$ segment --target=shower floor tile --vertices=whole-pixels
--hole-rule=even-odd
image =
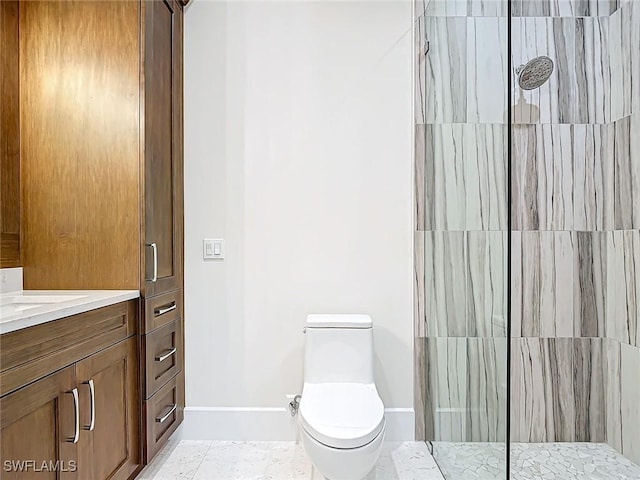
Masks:
[[[606,444],[595,443],[513,443],[511,454],[511,479],[516,480],[640,480],[640,468]],[[434,456],[444,475],[447,480],[493,480],[504,477],[505,448],[504,444],[492,443],[460,443],[438,442],[434,444]]]
[[[203,441],[175,441],[171,441],[138,476],[136,480],[173,480],[177,479],[194,480],[321,480],[322,476],[317,473],[307,458],[301,445],[293,442],[243,442]],[[415,442],[393,443],[389,442],[384,445],[383,450],[375,468],[365,480],[444,480],[424,442]]]

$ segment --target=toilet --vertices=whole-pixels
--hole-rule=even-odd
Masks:
[[[305,332],[304,383],[298,412],[299,429],[304,449],[316,469],[328,480],[361,480],[372,470],[381,452],[385,431],[384,406],[376,389],[373,372],[373,327],[371,318],[367,315],[307,315]]]

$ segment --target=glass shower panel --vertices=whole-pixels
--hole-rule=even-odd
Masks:
[[[640,369],[640,337],[638,328],[640,296],[640,187],[640,90],[637,86],[640,70],[640,1],[634,0],[521,0],[512,2],[510,58],[516,74],[511,76],[512,115],[511,136],[511,329],[510,468],[512,479],[588,479],[597,480],[640,478],[640,410],[638,404]]]
[[[507,160],[508,154],[508,24],[506,0],[487,1],[417,0],[415,12],[416,70],[415,140],[416,214],[415,218],[416,376],[417,437],[428,442],[445,478],[459,480],[483,478],[504,479],[507,474],[507,410],[508,334],[507,330],[508,222]]]

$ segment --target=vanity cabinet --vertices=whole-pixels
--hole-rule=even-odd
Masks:
[[[67,441],[75,435],[74,402],[71,392],[76,386],[74,368],[71,366],[50,375],[0,399],[0,430],[2,469],[2,479],[13,480],[32,478],[43,479],[77,479],[78,444]],[[59,466],[59,477],[55,472],[35,473],[35,468],[42,469],[43,461],[47,465],[53,464]]]
[[[136,338],[132,337],[76,363],[76,382],[78,386],[80,398],[80,422],[81,428],[79,446],[78,469],[80,478],[89,480],[116,479],[127,480],[138,463],[138,426],[139,428],[137,401],[138,378],[137,371]]]
[[[137,301],[129,301],[6,334],[0,337],[1,381],[0,402],[0,440],[2,452],[2,479],[44,478],[90,480],[129,479],[140,467],[140,451],[139,384],[136,330],[137,318]],[[25,471],[18,471],[19,462],[33,461]],[[34,472],[35,468],[43,471],[43,461],[52,472]]]
[[[143,429],[139,436],[142,462],[148,461],[182,420],[184,404],[183,287],[183,21],[184,0],[97,1],[51,0],[35,2],[23,1],[12,4],[19,17],[19,80],[12,97],[19,99],[20,172],[22,197],[20,225],[25,289],[135,289],[141,292],[138,320],[139,400],[137,418]],[[150,422],[147,412],[176,406],[170,419]],[[157,396],[171,382],[176,401],[164,406]],[[86,402],[88,388],[79,377],[81,402]],[[97,479],[110,469],[107,464],[95,466]],[[0,382],[8,385],[17,378],[10,375]],[[110,452],[114,460],[123,452]],[[155,332],[172,321],[171,327]],[[88,438],[101,438],[98,432]]]

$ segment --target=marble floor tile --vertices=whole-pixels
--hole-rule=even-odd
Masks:
[[[212,442],[208,441],[182,441],[171,446],[170,449],[159,453],[159,462],[161,465],[158,469],[154,461],[144,469],[149,469],[150,475],[143,471],[145,480],[192,480],[196,474],[208,451]]]
[[[441,442],[433,442],[433,455],[446,480],[501,480],[506,478],[506,444],[502,442],[467,442],[463,443]]]
[[[640,468],[606,444],[598,443],[511,443],[511,480],[637,480],[640,476]],[[505,443],[454,443],[436,442],[433,446],[434,456],[446,480],[500,480],[505,478]]]
[[[551,480],[636,480],[640,477],[640,468],[606,444],[598,443],[560,443],[532,444],[520,443],[511,445],[511,467],[513,480],[536,480],[540,479]]]
[[[202,480],[323,480],[306,455],[301,444],[292,442],[233,442],[229,441],[199,442],[181,441],[170,454],[159,454],[136,479],[141,480],[158,480],[168,478]],[[443,480],[440,470],[423,442],[389,442],[384,444],[382,453],[374,469],[364,480]],[[192,468],[196,461],[192,457],[197,451],[198,463],[197,469]]]

